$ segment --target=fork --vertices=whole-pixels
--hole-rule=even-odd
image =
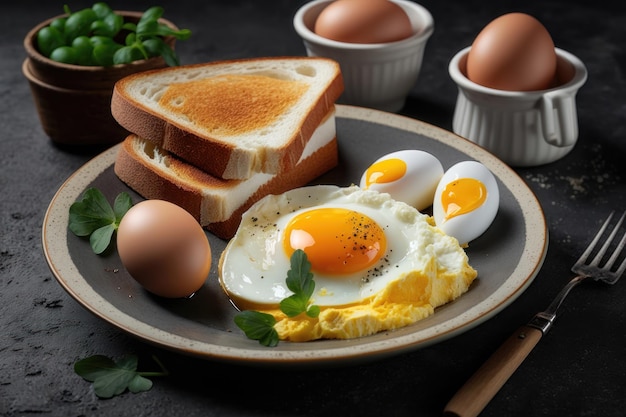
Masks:
[[[602,242],[601,238],[605,233],[614,213],[612,212],[581,256],[570,270],[576,274],[563,288],[545,311],[537,313],[528,323],[522,326],[508,338],[460,389],[446,405],[443,415],[447,417],[474,417],[478,415],[520,365],[532,350],[551,327],[556,317],[557,310],[571,290],[576,286],[590,278],[609,284],[615,284],[623,274],[626,269],[626,259],[622,259],[618,267],[613,268],[626,245],[626,233],[623,235],[608,259],[601,265],[608,249],[614,240],[626,216],[626,211],[621,217],[611,231],[607,239]]]

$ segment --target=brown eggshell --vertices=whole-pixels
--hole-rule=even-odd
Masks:
[[[536,18],[524,13],[509,13],[497,18],[484,27],[473,43],[467,58],[467,77],[472,81],[478,84],[495,89],[513,91],[531,91],[549,88],[555,76],[557,60],[554,43],[548,31]]]
[[[354,43],[386,43],[401,40],[409,37],[414,33],[408,16],[400,6],[388,0],[336,0],[323,9],[315,23],[314,32],[323,37],[341,42]]]
[[[202,286],[208,276],[212,260],[210,247],[205,232],[191,214],[175,204],[160,200],[145,200],[133,206],[122,218],[117,233],[117,249],[123,265],[132,277],[151,293],[168,298],[178,298],[190,296]]]

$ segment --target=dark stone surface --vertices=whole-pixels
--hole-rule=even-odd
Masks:
[[[216,363],[167,352],[141,342],[88,313],[59,286],[42,256],[41,229],[44,213],[56,190],[70,174],[96,154],[96,150],[75,152],[53,146],[42,130],[20,65],[25,57],[21,41],[28,30],[42,20],[61,12],[63,3],[22,0],[3,5],[0,26],[4,28],[0,46],[0,239],[0,416],[308,416],[335,415],[438,416],[453,393],[513,330],[547,305],[569,277],[569,268],[599,222],[611,209],[625,209],[626,111],[626,8],[621,2],[548,0],[532,2],[513,0],[490,2],[472,0],[422,1],[435,17],[435,31],[427,47],[422,73],[402,113],[450,130],[457,89],[447,75],[447,63],[456,51],[468,45],[487,22],[508,11],[525,11],[539,18],[549,28],[557,46],[575,54],[587,65],[590,77],[578,96],[580,136],[575,150],[560,161],[541,167],[516,170],[535,192],[545,211],[551,239],[544,267],[528,290],[500,314],[472,330],[437,345],[376,362],[329,369],[303,370],[271,370]],[[622,281],[612,288],[591,284],[575,290],[563,306],[557,323],[483,412],[482,416],[623,416],[626,409],[626,286]],[[167,18],[193,31],[193,39],[179,44],[178,51],[184,64],[241,57],[304,54],[304,49],[290,22],[301,1],[222,0],[218,1],[163,0]],[[110,400],[100,400],[72,368],[75,360],[98,353],[118,358],[127,353],[138,353],[142,369],[155,367],[150,355],[157,354],[172,372],[168,378],[156,379],[152,391],[136,395],[128,393]],[[141,1],[110,1],[112,8],[142,10],[156,3]],[[92,2],[69,2],[74,10]]]

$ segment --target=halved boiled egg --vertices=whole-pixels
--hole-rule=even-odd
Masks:
[[[446,235],[430,223],[430,218],[405,203],[394,200],[387,194],[354,186],[348,187],[321,185],[298,188],[279,195],[266,196],[244,213],[239,229],[222,253],[218,269],[220,283],[237,308],[264,311],[274,315],[278,322],[275,327],[283,340],[302,341],[323,338],[344,338],[357,337],[410,324],[433,313],[434,308],[459,296],[467,290],[477,272],[469,266],[467,256],[456,240]],[[286,284],[287,273],[290,268],[290,256],[297,249],[302,249],[307,255],[315,281],[315,291],[311,301],[322,309],[317,319],[303,315],[289,319],[277,309],[280,301],[292,294]]]
[[[451,166],[442,177],[437,187],[433,204],[433,216],[436,224],[443,232],[458,239],[459,243],[466,244],[483,234],[489,227],[495,218],[499,207],[499,191],[497,183],[491,171],[482,164],[476,161],[464,161]]]
[[[430,153],[419,150],[400,150],[383,156],[370,165],[361,177],[360,184],[361,188],[375,190],[381,192],[389,193],[393,199],[404,202],[420,210],[424,210],[432,205],[434,194],[438,183],[444,173],[442,165],[438,159]]]

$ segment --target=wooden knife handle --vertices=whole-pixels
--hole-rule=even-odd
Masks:
[[[508,338],[461,388],[448,403],[444,410],[444,417],[474,417],[478,415],[506,382],[537,344],[543,335],[542,331],[524,324]]]

